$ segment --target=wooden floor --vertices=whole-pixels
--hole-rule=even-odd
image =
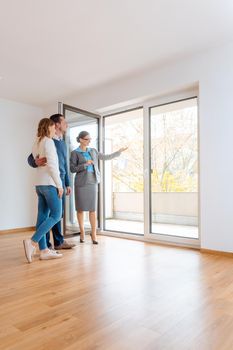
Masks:
[[[22,240],[27,234],[0,235],[0,258],[1,278],[0,301],[0,349],[9,350],[79,350],[90,349],[119,350],[161,350],[186,350],[190,349],[207,350],[233,350],[233,258],[203,254],[197,251],[147,244],[140,242],[108,237],[100,237],[100,244],[96,246],[92,245],[89,240],[84,245],[78,244],[73,250],[65,251],[62,259],[54,261],[39,261],[37,257],[32,264],[26,263],[23,250]]]

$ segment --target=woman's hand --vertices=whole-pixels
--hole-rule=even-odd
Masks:
[[[128,149],[128,145],[127,147],[123,147],[119,149],[119,153],[120,151],[121,153]]]
[[[64,190],[62,189],[64,188],[58,188],[58,197],[61,198],[62,198]]]
[[[93,164],[94,164],[93,160],[87,160],[86,164],[87,166]]]

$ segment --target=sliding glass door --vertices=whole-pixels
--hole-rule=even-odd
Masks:
[[[101,137],[103,134],[103,152],[108,155],[123,147],[129,148],[118,157],[112,160],[100,162],[100,166],[102,178],[99,201],[101,227],[107,232],[111,231],[117,234],[135,234],[143,236],[147,239],[151,239],[185,243],[197,245],[199,236],[198,227],[199,222],[198,211],[198,105],[196,97],[185,99],[161,105],[146,104],[142,107],[109,115],[103,117]],[[76,138],[80,130],[86,130],[91,133],[92,141],[91,146],[99,149],[100,144],[99,139],[99,123],[101,118],[97,115],[68,106],[64,106],[64,113],[69,125],[69,129],[66,136],[69,153],[78,146]],[[74,202],[74,174],[70,174],[72,190],[72,195],[66,198],[65,225],[66,234],[78,232],[78,228]],[[87,231],[89,228],[89,223],[87,215],[85,223]]]
[[[197,97],[149,108],[150,128],[150,166],[151,170],[150,179],[150,232],[154,234],[174,236],[198,239],[198,124]]]

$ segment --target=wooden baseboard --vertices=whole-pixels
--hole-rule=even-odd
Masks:
[[[201,248],[200,251],[202,253],[216,255],[222,256],[231,257],[233,258],[233,253],[229,252],[220,251],[214,250],[212,250]]]
[[[24,227],[22,228],[11,229],[5,230],[0,230],[0,235],[15,233],[20,233],[30,231],[34,231],[35,229],[35,227]]]

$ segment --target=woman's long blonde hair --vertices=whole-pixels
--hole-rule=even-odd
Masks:
[[[49,127],[55,124],[52,119],[46,118],[44,118],[40,120],[37,131],[38,142],[40,142],[43,138],[47,136],[48,137],[50,136],[50,132]]]

